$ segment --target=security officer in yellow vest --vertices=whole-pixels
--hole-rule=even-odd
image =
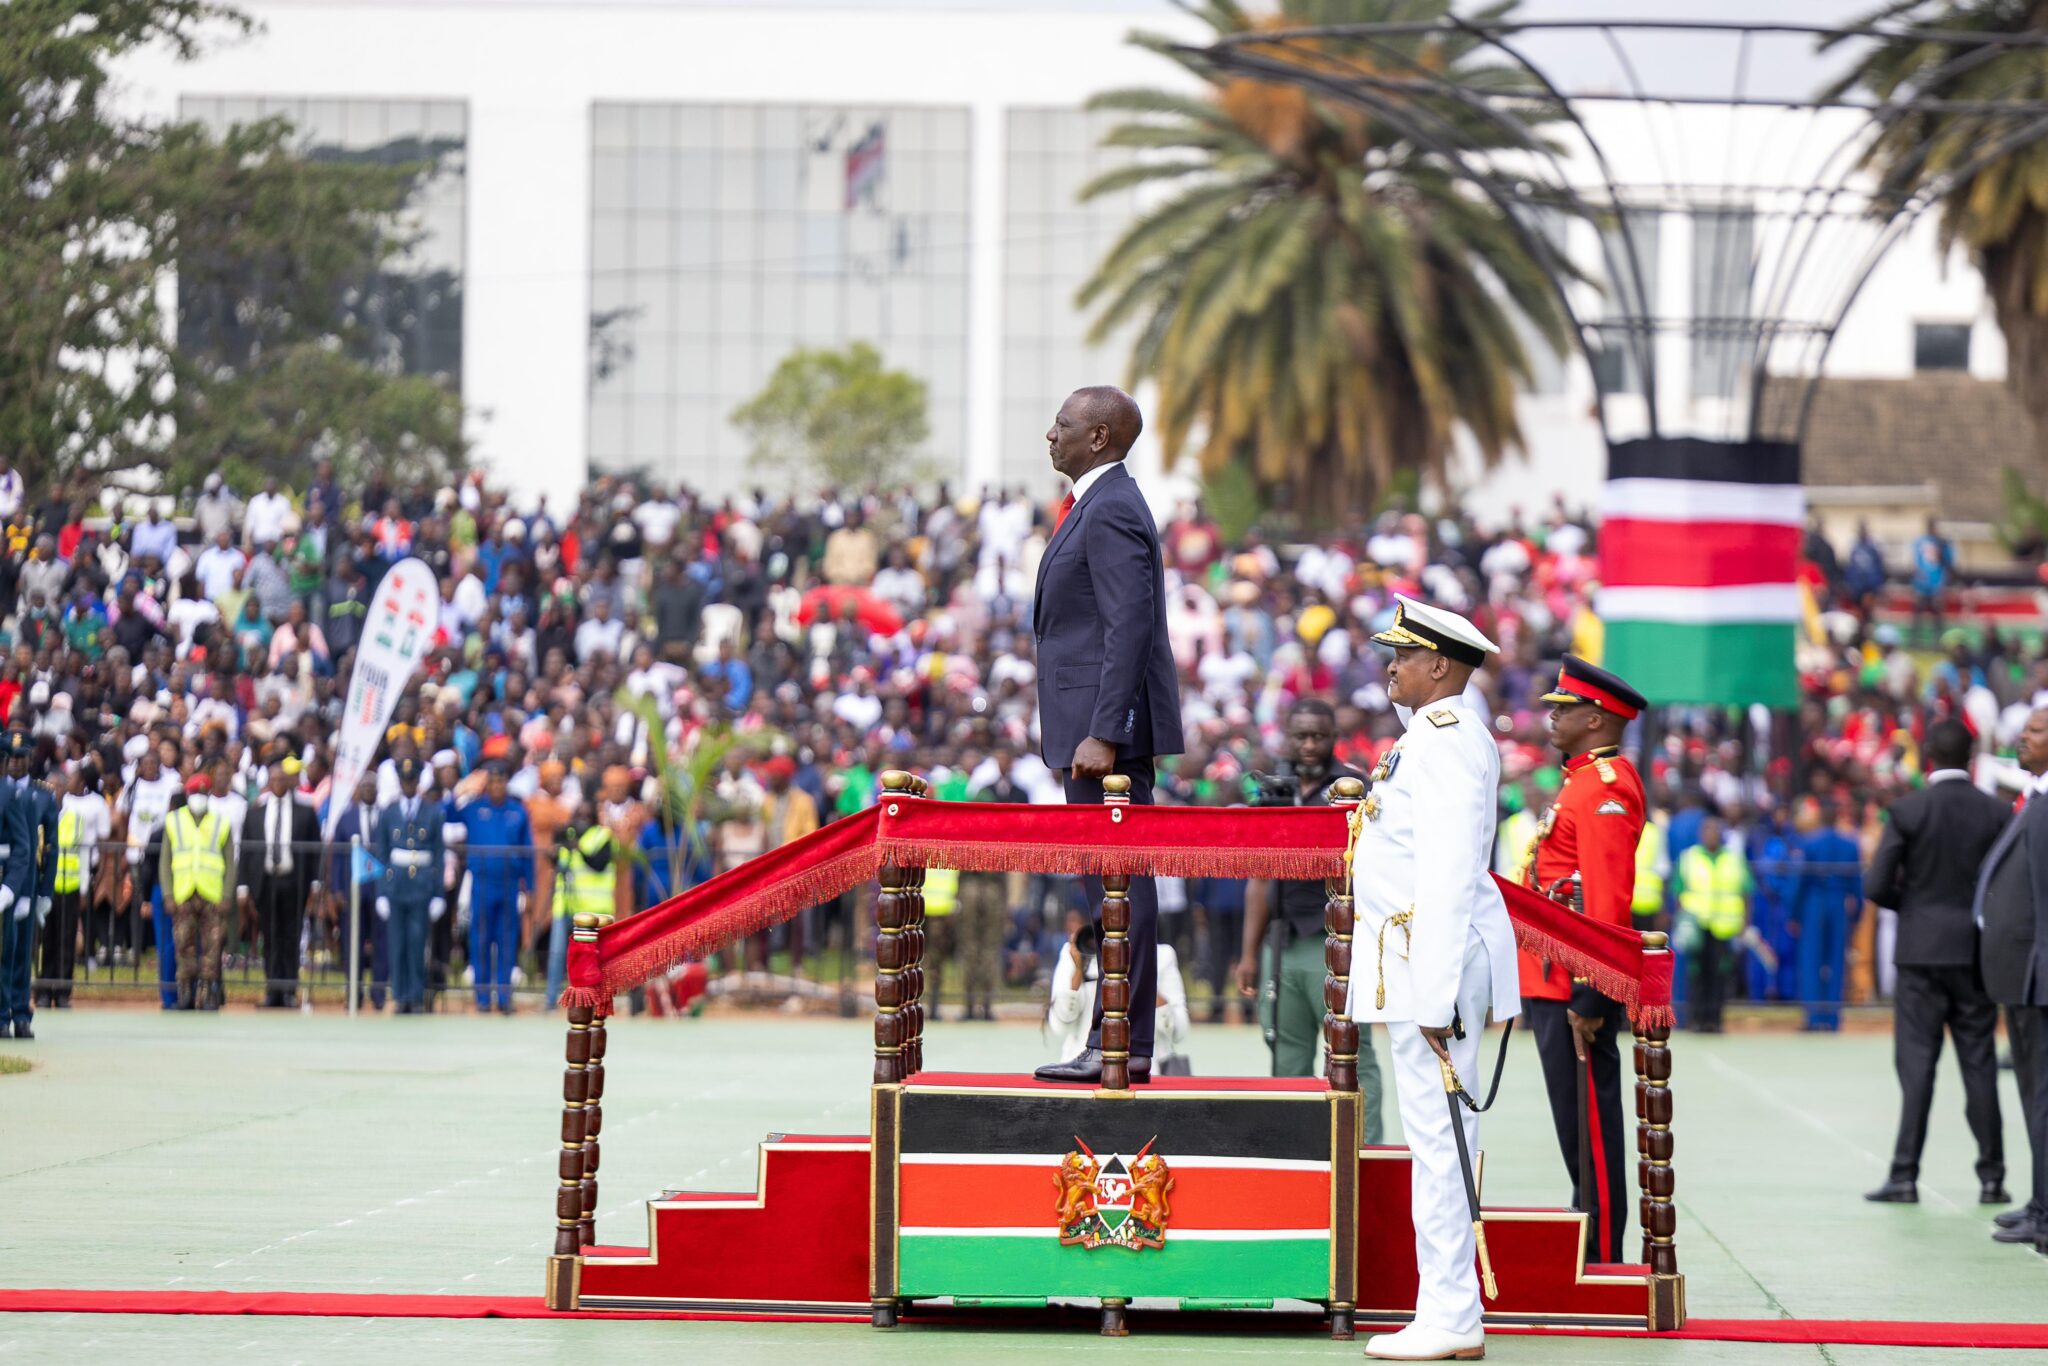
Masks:
[[[1680,909],[1692,926],[1681,928],[1680,941],[1692,954],[1694,966],[1691,1000],[1691,1027],[1699,1033],[1722,1033],[1726,983],[1733,966],[1732,942],[1741,936],[1748,922],[1753,883],[1745,854],[1724,842],[1725,826],[1719,815],[1708,815],[1700,827],[1700,843],[1684,850],[1678,865],[1678,898]]]
[[[98,801],[98,769],[89,762],[73,770],[67,779],[68,791],[60,806],[57,829],[57,846],[52,887],[52,910],[44,920],[41,938],[40,972],[35,1004],[57,1008],[70,1008],[80,924],[93,871],[96,851],[89,836],[85,815],[88,796]]]
[[[192,780],[198,786],[167,814],[163,828],[160,879],[172,921],[177,977],[176,1008],[218,1010],[222,1003],[222,949],[235,893],[233,833],[227,815],[211,807],[210,781],[202,775]]]
[[[580,805],[571,824],[558,838],[555,912],[558,921],[583,913],[609,916],[615,913],[615,889],[619,871],[617,864],[618,846],[610,829],[597,819],[594,806],[587,800]],[[549,982],[559,982],[564,975],[551,967]],[[550,1010],[557,1004],[551,993]]]
[[[1635,879],[1631,902],[1632,919],[1638,932],[1662,929],[1667,879],[1671,871],[1668,849],[1668,817],[1660,810],[1652,810],[1645,822],[1636,850]]]
[[[424,1013],[427,937],[429,925],[447,912],[442,887],[444,850],[442,812],[439,802],[422,800],[418,791],[422,768],[418,758],[408,755],[394,763],[401,796],[380,811],[371,849],[384,868],[375,907],[378,918],[388,921],[393,959],[393,988],[397,1015]]]

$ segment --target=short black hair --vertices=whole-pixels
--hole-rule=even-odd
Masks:
[[[1314,696],[1305,696],[1296,700],[1289,710],[1288,715],[1290,720],[1296,715],[1309,714],[1318,716],[1330,722],[1334,728],[1336,720],[1334,708],[1324,699]]]
[[[1928,772],[1940,769],[1958,769],[1967,767],[1973,746],[1972,735],[1961,722],[1952,718],[1944,718],[1934,722],[1928,727],[1925,745]]]

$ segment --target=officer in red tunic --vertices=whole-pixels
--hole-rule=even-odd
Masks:
[[[1646,706],[1645,698],[1614,674],[1567,654],[1556,688],[1541,700],[1552,704],[1548,735],[1564,759],[1564,781],[1538,829],[1524,878],[1530,886],[1612,926],[1630,930],[1636,852],[1646,818],[1645,789],[1634,766],[1618,752],[1625,726]],[[1621,1262],[1628,1211],[1618,1036],[1625,1019],[1624,1007],[1558,966],[1523,950],[1520,969],[1523,1010],[1536,1040],[1560,1146],[1573,1182],[1573,1208],[1588,1212],[1588,1261]]]

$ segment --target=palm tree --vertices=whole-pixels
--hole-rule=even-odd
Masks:
[[[1229,76],[1164,37],[1138,33],[1131,38],[1195,74],[1209,88],[1198,96],[1144,88],[1103,93],[1089,107],[1132,115],[1104,140],[1142,155],[1084,186],[1083,199],[1144,183],[1168,193],[1112,246],[1077,299],[1095,312],[1091,340],[1134,328],[1128,379],[1154,381],[1166,450],[1195,449],[1205,474],[1242,461],[1265,492],[1291,488],[1296,506],[1330,516],[1367,507],[1405,469],[1443,485],[1455,430],[1462,422],[1489,469],[1521,444],[1515,393],[1532,376],[1523,338],[1528,328],[1554,351],[1563,348],[1567,322],[1543,271],[1503,213],[1468,187],[1441,159],[1358,107],[1290,85]],[[1517,88],[1516,74],[1475,58],[1476,38],[1443,32],[1371,43],[1333,37],[1260,49],[1325,74],[1372,68],[1403,79],[1427,70],[1465,87]],[[1441,20],[1451,0],[1281,0],[1277,11],[1254,16],[1235,0],[1191,0],[1189,8],[1221,36],[1323,24]],[[1502,130],[1452,101],[1431,99],[1431,114],[1454,125],[1464,148],[1508,146]],[[1475,17],[1493,19],[1514,8],[1511,0]]]
[[[2007,381],[2034,421],[2038,440],[2048,444],[2048,141],[2035,138],[1989,160],[1949,188],[1940,203],[1939,232],[1943,252],[1959,244],[1969,251],[1983,277],[2008,348]],[[1951,45],[1901,39],[1877,44],[1827,94],[1832,97],[1859,86],[1881,100],[1991,104],[2048,100],[2048,48],[2020,45],[1993,55]],[[2013,138],[2036,113],[1916,110],[1882,118],[1865,163],[1904,192],[1939,184],[1983,159],[1985,151]],[[2030,0],[1895,0],[1861,20],[1859,28],[1886,21],[1924,28],[1991,34],[2048,33],[2048,4]]]

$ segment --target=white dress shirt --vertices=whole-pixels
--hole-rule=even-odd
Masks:
[[[1109,470],[1122,462],[1116,461],[1098,466],[1088,471],[1075,480],[1072,489],[1076,507],[1089,490],[1096,485]]]

